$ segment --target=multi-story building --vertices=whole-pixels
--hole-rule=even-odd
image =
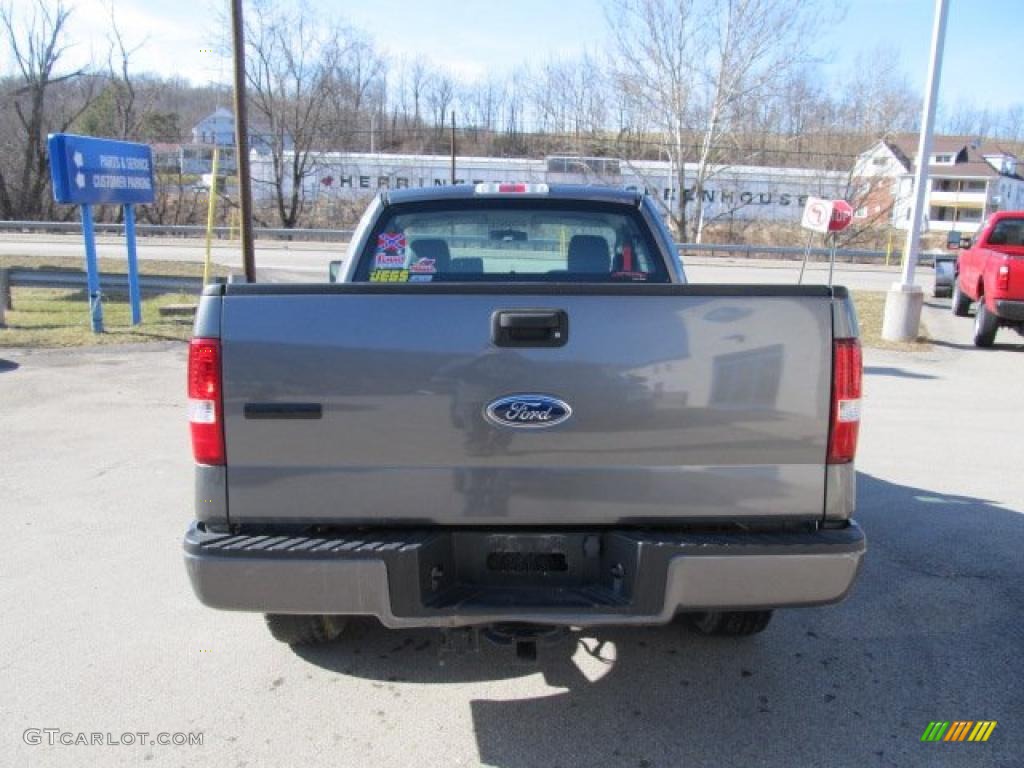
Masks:
[[[956,231],[973,233],[988,214],[995,211],[1024,209],[1024,178],[1019,174],[1016,156],[995,143],[962,136],[935,136],[928,165],[928,185],[923,225],[929,231]],[[858,157],[852,174],[854,181],[856,214],[858,218],[888,219],[897,229],[909,228],[918,138],[911,135],[898,135],[878,142]]]

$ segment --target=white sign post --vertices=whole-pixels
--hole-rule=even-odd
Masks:
[[[828,232],[833,210],[833,201],[813,197],[809,197],[805,206],[801,222],[801,226],[806,229],[824,234]]]
[[[803,228],[810,230],[798,280],[798,284],[802,284],[809,255],[811,244],[815,233],[827,233],[832,215],[833,205],[832,201],[809,196],[804,209],[801,222]]]

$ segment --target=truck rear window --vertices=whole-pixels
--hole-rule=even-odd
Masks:
[[[1010,219],[1004,218],[997,222],[988,238],[988,244],[993,245],[1024,246],[1024,219]]]
[[[638,212],[623,206],[506,199],[423,203],[397,207],[391,212],[386,212],[370,235],[354,277],[356,282],[519,281],[580,282],[669,282],[668,273]]]

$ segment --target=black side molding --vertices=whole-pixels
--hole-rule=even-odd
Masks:
[[[318,403],[248,403],[243,406],[245,419],[322,419],[322,406]]]

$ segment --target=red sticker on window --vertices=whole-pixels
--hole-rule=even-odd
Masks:
[[[436,273],[436,263],[434,259],[426,258],[420,258],[412,263],[409,267],[409,271],[413,273],[428,274],[432,274]]]
[[[406,258],[404,252],[390,252],[378,250],[375,255],[375,261],[374,266],[378,268],[401,268],[405,266]]]

